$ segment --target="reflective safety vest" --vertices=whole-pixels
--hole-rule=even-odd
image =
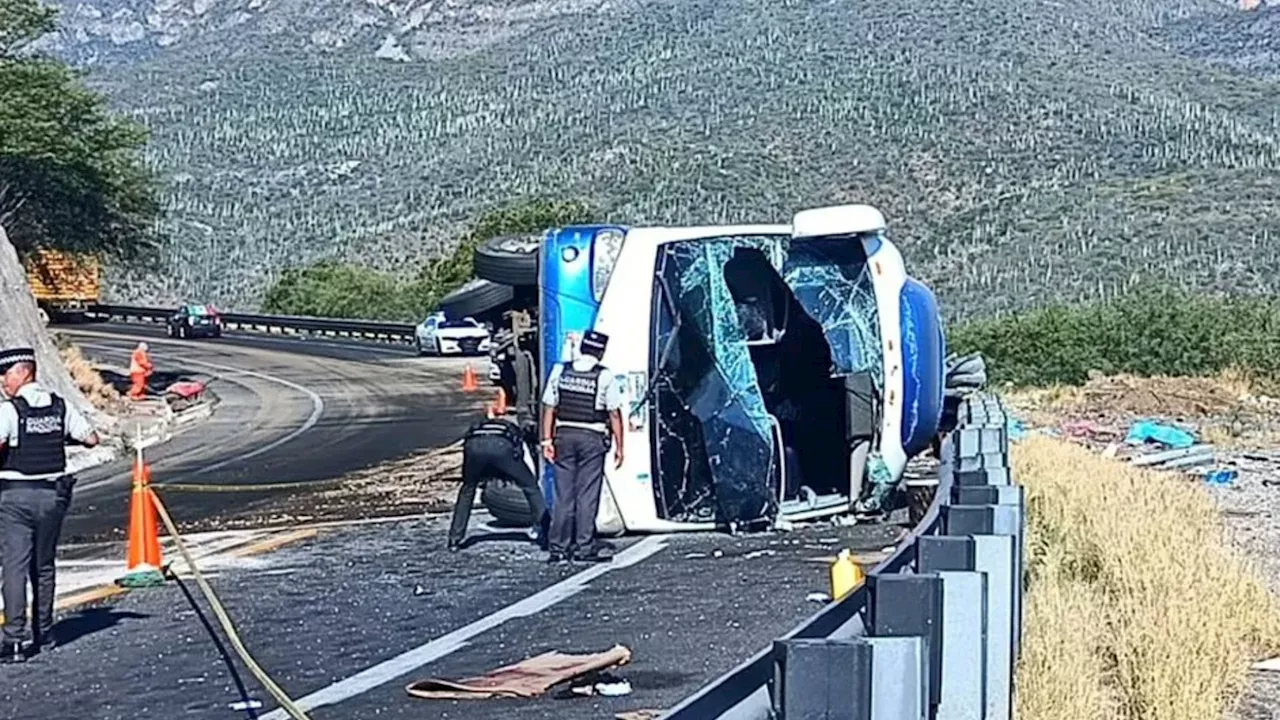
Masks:
[[[58,395],[53,395],[51,403],[44,407],[32,407],[24,398],[16,397],[10,401],[18,417],[18,431],[16,443],[7,445],[0,456],[0,479],[20,480],[27,479],[55,479],[65,474],[66,464],[65,440],[66,436],[66,404]]]

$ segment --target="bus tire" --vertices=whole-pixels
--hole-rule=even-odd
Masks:
[[[907,501],[909,521],[913,528],[923,520],[936,494],[937,486],[918,486],[907,488]]]
[[[514,289],[510,286],[497,284],[487,280],[480,279],[469,282],[448,294],[440,301],[439,308],[447,317],[456,318],[479,315],[496,309],[512,301],[514,297]]]
[[[531,510],[522,490],[512,482],[496,478],[485,481],[481,494],[481,503],[494,518],[498,526],[527,528],[534,524]]]
[[[473,251],[474,272],[477,277],[504,285],[537,287],[538,281],[538,257],[542,238],[538,235],[510,235],[490,238],[480,243]]]

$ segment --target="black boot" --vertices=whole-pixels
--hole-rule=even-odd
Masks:
[[[604,563],[611,562],[613,558],[613,554],[607,546],[597,542],[591,545],[583,552],[577,555],[575,559],[588,563]]]
[[[58,644],[52,632],[43,632],[37,634],[35,640],[32,644],[31,649],[32,654],[47,652],[55,648]]]
[[[8,642],[0,642],[0,664],[12,664],[25,662],[27,658],[20,643]]]

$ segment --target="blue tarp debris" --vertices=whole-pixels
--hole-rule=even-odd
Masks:
[[[1148,420],[1142,420],[1135,423],[1130,429],[1125,439],[1126,444],[1139,445],[1149,442],[1155,442],[1176,449],[1188,448],[1195,444],[1195,436],[1188,432],[1173,426]]]

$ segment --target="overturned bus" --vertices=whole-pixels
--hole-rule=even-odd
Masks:
[[[880,485],[900,479],[908,459],[929,447],[937,434],[943,398],[944,339],[934,293],[906,273],[901,255],[886,235],[883,214],[868,205],[849,205],[801,211],[790,224],[676,228],[568,227],[548,231],[539,245],[538,374],[544,383],[554,363],[570,360],[576,337],[591,327],[611,336],[604,361],[627,396],[625,464],[616,470],[609,462],[597,525],[602,534],[753,527],[847,513],[863,494],[868,476]],[[540,475],[551,503],[551,467],[543,461]]]

